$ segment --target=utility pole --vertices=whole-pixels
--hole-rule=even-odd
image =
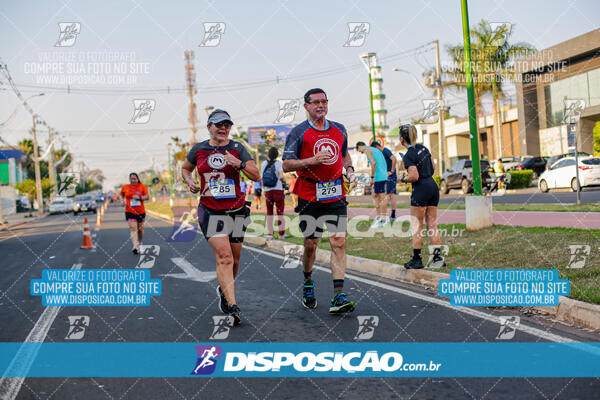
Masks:
[[[196,107],[193,96],[197,93],[195,82],[195,75],[193,62],[194,56],[194,52],[189,50],[184,52],[185,60],[186,60],[185,71],[187,89],[187,93],[189,98],[189,121],[191,125],[191,131],[190,147],[197,142],[196,135],[197,129],[196,124],[197,120]]]
[[[54,146],[53,135],[53,130],[50,126],[48,130],[49,136],[48,140],[49,146],[48,166],[49,172],[49,177],[51,185],[54,187],[56,183],[56,173],[54,164],[55,158]],[[51,193],[51,199],[53,199],[54,190]]]
[[[573,124],[572,128],[575,133],[575,169],[576,175],[577,193],[576,205],[581,205],[581,189],[579,177],[579,153],[578,149],[577,128],[577,124]]]
[[[445,140],[444,129],[444,117],[443,90],[440,61],[439,45],[439,41],[435,39],[436,53],[436,81],[438,105],[438,151],[439,155],[438,160],[438,164],[440,167],[438,174],[440,175],[444,173],[446,164]]]
[[[38,207],[38,214],[43,215],[44,211],[44,207],[42,194],[41,177],[39,161],[39,157],[37,137],[36,130],[36,115],[33,115],[32,118],[33,123],[32,132],[33,136],[34,158],[34,164],[36,184],[36,188]]]
[[[169,205],[172,207],[174,204],[174,200],[173,179],[173,174],[171,158],[171,143],[169,143],[167,147],[168,149],[168,160],[169,182]]]

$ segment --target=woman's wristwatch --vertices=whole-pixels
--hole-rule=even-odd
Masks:
[[[245,169],[246,165],[246,162],[245,161],[241,161],[240,165],[238,169],[241,170]]]

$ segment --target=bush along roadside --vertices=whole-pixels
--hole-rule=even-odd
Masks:
[[[515,189],[524,188],[528,187],[531,183],[533,179],[533,170],[512,170],[507,172],[511,175],[510,180],[507,189]]]

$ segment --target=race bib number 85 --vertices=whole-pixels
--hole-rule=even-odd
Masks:
[[[233,179],[219,179],[215,180],[209,180],[209,188],[211,193],[213,197],[217,199],[234,198],[236,197],[235,186]]]
[[[341,179],[327,182],[316,182],[316,195],[317,201],[328,200],[334,199],[342,197],[342,190]]]

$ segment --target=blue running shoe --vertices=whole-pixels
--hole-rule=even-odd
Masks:
[[[302,302],[303,306],[310,309],[314,309],[317,305],[317,301],[314,295],[314,283],[311,279],[304,280],[303,289],[303,295]]]
[[[329,313],[337,313],[335,314],[350,312],[354,311],[355,307],[355,303],[353,301],[349,301],[344,293],[340,292],[341,293],[336,294],[334,298],[332,299],[330,308],[329,309]]]

